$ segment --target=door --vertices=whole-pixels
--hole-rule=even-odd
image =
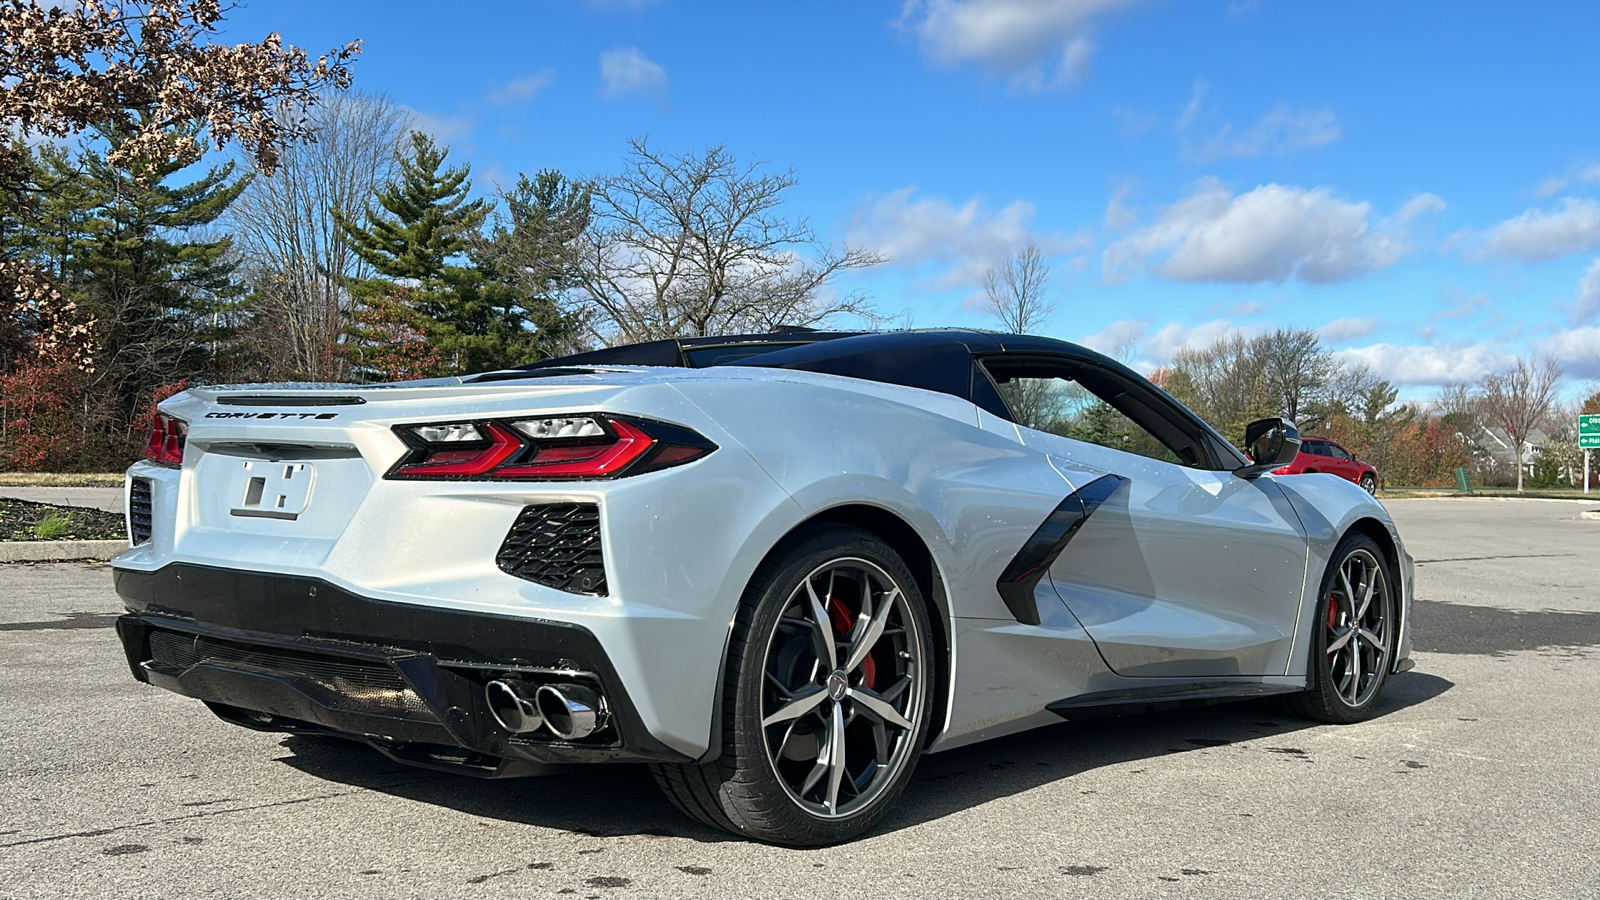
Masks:
[[[1324,442],[1324,446],[1332,464],[1327,469],[1352,482],[1358,482],[1360,475],[1360,467],[1355,461],[1352,455],[1341,446],[1331,442]]]
[[[1130,373],[1098,368],[1091,362],[1041,359],[986,362],[1017,417],[1023,442],[1048,454],[1071,491],[1110,473],[1128,480],[1094,509],[1054,561],[1048,573],[1061,600],[1092,637],[1108,665],[1120,675],[1135,677],[1196,677],[1281,675],[1286,672],[1305,586],[1308,540],[1291,506],[1270,477],[1248,480],[1236,477],[1207,442],[1218,439],[1194,417]]]

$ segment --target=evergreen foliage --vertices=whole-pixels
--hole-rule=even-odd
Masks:
[[[543,249],[555,238],[568,240],[587,225],[587,197],[566,186],[557,173],[542,173],[538,181],[523,178],[512,192],[511,222],[485,241],[481,233],[491,207],[487,200],[470,200],[470,166],[445,168],[447,153],[421,132],[412,132],[408,154],[396,157],[396,176],[381,189],[366,226],[338,218],[356,252],[377,274],[350,285],[359,309],[346,340],[356,368],[371,378],[389,368],[375,363],[373,353],[388,344],[396,321],[421,334],[437,353],[439,374],[480,372],[535,361],[555,348],[540,345],[546,335],[559,336],[570,330],[550,295],[568,284],[554,262],[561,254]],[[391,305],[401,302],[416,315],[408,316]],[[421,369],[420,361],[406,368]]]

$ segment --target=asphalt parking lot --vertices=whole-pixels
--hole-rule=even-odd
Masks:
[[[105,564],[0,565],[0,897],[587,897],[1419,897],[1600,897],[1600,522],[1577,517],[1597,503],[1451,500],[1398,500],[1389,504],[1418,563],[1415,670],[1392,681],[1379,718],[1356,726],[1307,726],[1260,702],[1057,726],[923,759],[914,783],[884,827],[856,844],[802,852],[741,842],[693,824],[670,807],[641,768],[609,767],[543,779],[492,783],[400,767],[369,751],[246,731],[217,721],[199,703],[132,682],[110,624],[120,608]]]

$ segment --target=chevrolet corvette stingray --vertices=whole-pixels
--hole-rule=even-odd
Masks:
[[[675,805],[701,822],[758,840],[805,847],[851,839],[880,821],[907,785],[920,756],[1063,720],[1277,694],[1298,715],[1334,724],[1370,717],[1389,676],[1409,668],[1412,563],[1386,510],[1358,486],[1330,474],[1274,476],[1300,445],[1293,422],[1273,417],[1250,425],[1247,455],[1142,375],[1089,349],[1049,339],[952,329],[855,334],[792,332],[636,344],[485,375],[381,384],[198,386],[161,403],[145,456],[126,475],[130,548],[113,559],[115,585],[128,610],[117,626],[134,678],[202,701],[221,719],[252,729],[353,739],[405,763],[488,777],[539,774],[561,764],[646,763]]]

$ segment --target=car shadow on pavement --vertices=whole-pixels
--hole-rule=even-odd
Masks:
[[[1099,768],[1252,741],[1248,748],[1273,755],[1306,758],[1311,754],[1286,738],[1316,724],[1284,715],[1271,700],[1251,700],[1190,709],[1063,723],[922,758],[911,784],[875,834],[910,827]],[[562,774],[524,779],[486,780],[410,768],[392,762],[366,747],[292,735],[281,742],[292,753],[279,761],[315,777],[452,809],[476,817],[562,830],[595,837],[652,836],[719,842],[737,838],[695,823],[677,811],[658,790],[645,767],[637,765],[576,766]],[[1412,672],[1394,677],[1381,700],[1380,717],[1432,699],[1453,687],[1452,682],[1434,675]]]

